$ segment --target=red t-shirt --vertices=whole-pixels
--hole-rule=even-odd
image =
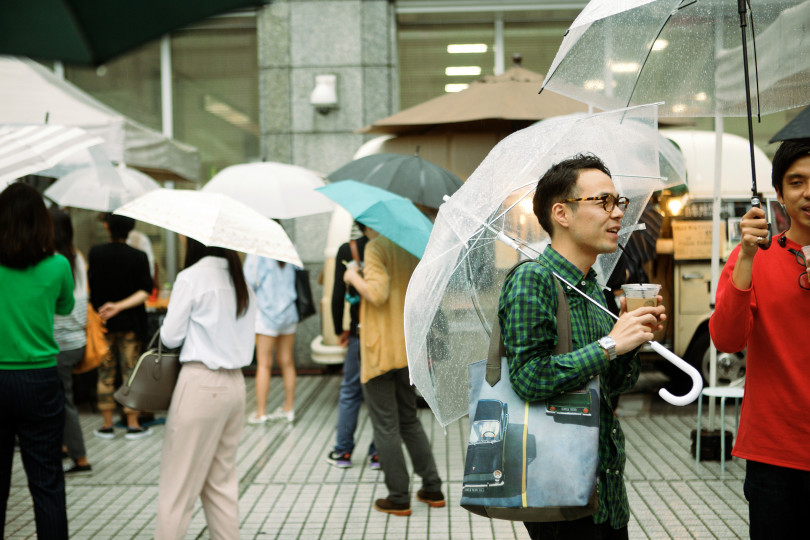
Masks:
[[[715,347],[724,352],[737,352],[747,347],[745,392],[741,410],[741,419],[733,454],[741,458],[793,469],[810,470],[810,290],[801,290],[797,278],[805,268],[797,264],[795,255],[774,241],[770,249],[756,253],[753,265],[752,286],[746,290],[739,290],[730,279],[741,248],[735,248],[725,266],[718,282],[715,311],[710,320],[709,328]],[[787,247],[800,251],[800,246],[787,239]]]

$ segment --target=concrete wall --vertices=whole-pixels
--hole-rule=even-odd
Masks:
[[[396,37],[393,5],[387,0],[276,0],[261,11],[258,19],[261,149],[264,159],[299,165],[327,174],[349,161],[356,150],[369,137],[353,133],[357,129],[395,112],[399,100],[396,76]],[[323,265],[323,254],[330,215],[320,215],[283,222],[312,277],[313,295],[318,299],[323,291],[316,281]],[[308,102],[318,74],[337,74],[338,108],[325,115],[318,113]],[[310,361],[309,344],[320,333],[319,318],[313,317],[299,326],[296,339],[295,357],[298,368],[321,367]]]

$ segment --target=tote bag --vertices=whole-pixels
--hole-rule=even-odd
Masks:
[[[86,332],[86,344],[84,357],[81,362],[74,367],[73,374],[82,374],[98,367],[101,363],[105,356],[109,354],[109,346],[105,337],[107,331],[100,316],[88,301],[87,309]]]
[[[512,389],[499,326],[496,320],[491,337],[489,358],[472,364],[469,369],[470,390],[469,407],[470,429],[462,488],[461,506],[475,514],[491,518],[538,522],[572,520],[594,514],[598,507],[597,488],[600,397],[598,377],[594,378],[582,390],[566,393],[542,402],[528,403],[519,398]],[[572,351],[570,312],[565,294],[556,279],[558,298],[558,343],[554,355]]]

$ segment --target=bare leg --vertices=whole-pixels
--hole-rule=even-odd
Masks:
[[[294,409],[294,399],[296,383],[296,373],[293,354],[295,334],[287,334],[278,336],[277,361],[282,374],[285,396],[283,411],[290,411]]]
[[[257,405],[257,417],[261,417],[266,415],[266,411],[267,399],[269,391],[274,349],[276,345],[276,338],[260,334],[256,334],[256,350],[257,368],[255,376],[255,382]]]

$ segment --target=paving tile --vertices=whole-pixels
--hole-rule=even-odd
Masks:
[[[448,505],[440,509],[430,509],[413,498],[411,518],[391,516],[373,510],[373,500],[387,496],[383,474],[369,469],[359,450],[353,468],[341,470],[330,466],[323,458],[334,446],[339,376],[301,376],[298,382],[295,425],[245,426],[241,436],[237,464],[240,487],[241,538],[272,539],[299,538],[327,540],[528,539],[523,524],[487,519],[469,513],[458,506],[469,425],[466,418],[442,429],[429,410],[421,409],[419,415],[433,448]],[[629,528],[630,539],[689,538],[747,538],[748,509],[741,489],[746,467],[742,460],[728,460],[725,476],[720,473],[719,462],[703,462],[697,467],[689,451],[691,430],[695,428],[696,406],[656,413],[663,409],[654,394],[623,395],[619,410],[627,441],[626,484],[632,512]],[[121,435],[109,442],[91,436],[100,418],[82,409],[80,418],[94,472],[90,477],[69,478],[65,482],[71,538],[147,539],[153,536],[163,427],[156,425],[155,436],[131,443]],[[6,535],[11,538],[35,538],[32,504],[18,452],[15,456],[6,516]],[[197,502],[186,538],[209,539],[201,506]],[[372,438],[372,428],[366,410],[361,408],[356,436],[358,450],[366,448]],[[247,378],[247,410],[251,412],[256,405],[252,378]],[[281,395],[271,393],[268,406],[271,410],[281,404]],[[414,489],[418,489],[419,477],[413,476]]]

